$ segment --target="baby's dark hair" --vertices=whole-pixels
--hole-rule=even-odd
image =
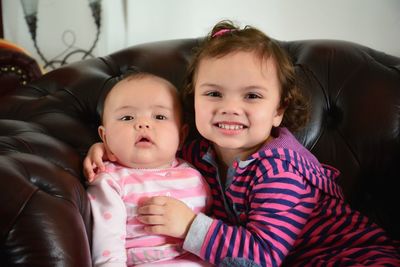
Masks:
[[[309,116],[309,107],[308,102],[300,91],[296,82],[294,67],[289,57],[276,41],[269,37],[261,31],[251,26],[247,26],[241,29],[228,20],[224,20],[216,24],[212,30],[199,46],[189,67],[183,92],[183,97],[186,101],[185,108],[190,113],[194,114],[194,91],[197,72],[198,67],[202,59],[209,58],[220,58],[229,54],[241,51],[254,52],[263,60],[270,58],[275,58],[278,76],[281,87],[281,94],[280,107],[286,108],[281,126],[286,127],[292,131],[296,131],[303,127],[307,123]]]
[[[101,124],[103,120],[104,108],[106,99],[109,94],[117,84],[123,81],[128,81],[134,79],[140,79],[148,77],[151,77],[159,79],[165,83],[171,90],[175,91],[177,95],[176,99],[179,105],[179,111],[181,115],[181,120],[183,123],[183,104],[178,89],[169,81],[162,77],[148,72],[142,71],[136,66],[131,66],[124,72],[121,75],[114,77],[112,83],[108,84],[107,88],[103,89],[103,91],[98,101],[98,111],[100,118]]]

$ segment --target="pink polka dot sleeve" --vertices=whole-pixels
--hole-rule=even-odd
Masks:
[[[92,256],[93,266],[126,266],[127,257],[125,247],[125,238],[115,238],[118,237],[124,237],[126,234],[126,210],[122,200],[120,187],[113,177],[106,173],[101,173],[92,184],[88,187],[88,193],[91,205],[93,220],[92,234],[93,238],[92,251]]]

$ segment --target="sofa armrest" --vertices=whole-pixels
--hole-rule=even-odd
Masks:
[[[81,159],[76,151],[61,141],[49,136],[44,129],[32,123],[9,120],[0,120],[0,182],[2,186],[0,197],[1,203],[10,207],[0,209],[0,235],[2,246],[0,260],[2,266],[42,266],[91,266],[90,257],[90,250],[91,230],[90,207],[84,187],[80,181],[81,173]]]

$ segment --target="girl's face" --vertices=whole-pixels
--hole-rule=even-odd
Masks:
[[[221,58],[204,58],[200,63],[195,78],[195,117],[197,129],[202,136],[214,143],[216,150],[223,156],[229,157],[233,155],[244,159],[259,149],[270,137],[272,126],[279,126],[283,117],[284,110],[280,108],[280,85],[277,74],[275,60],[271,58],[262,61],[254,52],[246,52],[242,51],[229,54]]]

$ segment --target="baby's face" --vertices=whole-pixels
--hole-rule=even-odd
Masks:
[[[103,116],[103,125],[99,127],[99,133],[104,143],[108,148],[116,157],[119,163],[128,167],[137,168],[159,168],[169,166],[174,159],[180,142],[181,126],[179,103],[178,98],[174,89],[170,87],[166,81],[158,78],[147,76],[120,81],[112,90],[106,98]]]

